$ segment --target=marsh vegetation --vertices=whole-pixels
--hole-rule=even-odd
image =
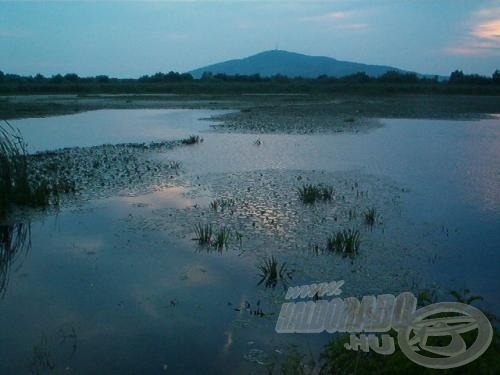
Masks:
[[[212,246],[219,250],[223,250],[221,249],[227,248],[231,234],[231,230],[229,228],[225,227],[219,227],[214,233],[214,237],[212,242]]]
[[[333,187],[321,184],[316,185],[310,184],[304,184],[302,187],[298,188],[298,194],[301,201],[305,204],[313,204],[320,201],[330,201],[333,199],[334,193]]]
[[[57,203],[58,193],[61,188],[64,189],[66,184],[62,185],[50,186],[46,181],[42,180],[35,182],[31,181],[26,146],[20,133],[5,121],[5,123],[0,125],[0,218],[6,216],[8,210],[12,208],[12,205],[36,207],[44,207],[48,206],[52,196],[54,199],[54,203]]]
[[[236,203],[235,199],[229,198],[219,198],[210,202],[210,208],[215,211],[222,211],[228,208],[233,207]]]
[[[197,135],[190,135],[190,136],[181,140],[181,143],[185,145],[191,145],[203,142],[203,138],[202,138]]]
[[[195,235],[196,237],[193,239],[197,241],[199,245],[206,246],[210,245],[212,240],[213,235],[213,231],[212,226],[211,224],[197,224],[194,229]]]
[[[200,246],[207,248],[207,250],[214,249],[219,250],[227,249],[230,239],[232,235],[232,231],[227,227],[223,226],[213,229],[212,224],[200,224],[195,225],[194,230],[195,236],[193,240],[197,241]],[[241,238],[239,238],[240,244],[241,242]]]
[[[281,263],[272,255],[264,259],[260,265],[258,265],[259,275],[261,278],[257,285],[263,284],[268,288],[275,288],[279,282],[282,282],[285,288],[287,281],[291,279],[291,275],[292,273],[288,270],[286,262]]]
[[[345,256],[354,256],[358,253],[361,242],[359,230],[355,230],[351,229],[345,230],[345,229],[335,233],[328,238],[326,247],[328,251],[335,252],[341,254]]]
[[[377,217],[377,213],[375,208],[368,208],[364,213],[364,218],[365,224],[370,225],[368,226],[373,226],[376,222]]]

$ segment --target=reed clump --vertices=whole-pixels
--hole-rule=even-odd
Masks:
[[[4,217],[13,205],[33,207],[47,207],[51,202],[57,204],[59,201],[59,192],[74,191],[74,184],[68,181],[60,184],[50,184],[44,180],[34,182],[29,179],[29,165],[26,145],[19,131],[5,121],[3,126],[0,123],[0,217]]]

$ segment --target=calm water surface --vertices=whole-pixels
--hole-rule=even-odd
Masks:
[[[135,110],[121,110],[99,110],[55,117],[12,120],[11,124],[19,129],[23,135],[28,146],[29,152],[33,152],[68,147],[82,147],[106,144],[114,144],[135,142],[139,143],[146,142],[179,139],[186,137],[191,134],[207,128],[208,123],[199,119],[228,112],[229,111],[172,109],[166,110],[145,109]]]
[[[500,118],[490,120],[470,121],[383,119],[385,126],[364,134],[274,135],[206,134],[204,143],[197,149],[177,148],[168,156],[181,161],[189,173],[202,174],[209,171],[222,172],[271,169],[308,170],[358,170],[371,174],[388,177],[411,193],[402,195],[407,215],[423,228],[428,224],[440,227],[449,235],[437,244],[436,251],[443,259],[436,271],[436,279],[449,279],[450,288],[467,288],[479,292],[496,308],[500,308],[498,293],[500,289],[500,230]],[[261,146],[253,145],[256,139],[261,139]]]
[[[297,337],[275,334],[274,327],[276,318],[256,319],[234,308],[246,302],[257,304],[255,265],[247,265],[236,253],[218,254],[197,253],[190,239],[178,239],[166,233],[131,231],[125,223],[126,218],[161,207],[188,207],[195,203],[184,196],[181,188],[173,189],[143,197],[118,197],[86,203],[20,227],[2,229],[4,233],[23,229],[32,243],[29,251],[21,249],[2,275],[7,282],[0,302],[0,374],[23,373],[51,364],[60,373],[95,373],[104,368],[107,373],[212,373],[258,370],[263,368],[242,358],[252,349],[280,350]],[[385,126],[364,134],[286,135],[220,134],[207,132],[208,122],[197,121],[215,112],[196,110],[106,110],[49,118],[12,121],[25,135],[31,151],[73,146],[174,139],[203,131],[204,142],[194,147],[182,147],[158,156],[181,161],[186,173],[196,176],[204,173],[278,169],[285,170],[356,170],[389,178],[410,193],[402,195],[404,214],[411,219],[416,233],[433,235],[441,229],[445,234],[434,245],[442,260],[428,266],[435,268],[435,281],[457,289],[465,286],[484,297],[486,307],[499,314],[500,228],[500,119],[468,122],[423,120],[383,120]],[[316,348],[327,339],[302,335],[299,340]],[[145,201],[151,203],[146,208],[137,203]],[[253,143],[258,137],[262,143],[259,147]]]

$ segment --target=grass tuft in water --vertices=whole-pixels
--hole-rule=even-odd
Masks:
[[[308,204],[312,204],[318,201],[329,201],[333,199],[334,192],[333,187],[320,184],[317,185],[307,184],[299,188],[298,191],[299,197],[303,203]]]
[[[169,167],[172,169],[176,170],[176,171],[180,169],[181,167],[181,162],[179,161],[172,161],[169,163]]]
[[[194,229],[195,233],[195,236],[194,240],[198,241],[199,245],[206,246],[211,244],[213,233],[212,225],[210,224],[201,225],[203,224],[197,224]]]
[[[287,270],[287,266],[285,262],[280,265],[276,258],[272,256],[264,260],[262,264],[258,266],[260,273],[261,280],[259,281],[258,285],[265,283],[264,285],[269,288],[275,288],[279,281],[285,282],[287,278],[290,278],[290,274]]]
[[[234,199],[220,198],[216,199],[211,202],[210,203],[210,208],[215,211],[223,210],[226,208],[231,207],[235,205],[235,201]]]
[[[215,232],[214,237],[212,244],[216,249],[220,250],[224,248],[227,248],[230,236],[231,236],[231,231],[229,228],[225,227],[221,227]]]
[[[372,226],[376,223],[377,213],[375,208],[369,208],[364,212],[364,216],[365,224]]]
[[[216,230],[214,230],[211,224],[197,224],[194,229],[195,235],[196,237],[192,239],[197,241],[199,245],[208,247],[208,249],[213,248],[220,250],[227,248],[231,235],[231,230],[226,227],[221,227]]]
[[[356,255],[359,249],[361,241],[360,238],[360,234],[358,230],[352,230],[347,230],[338,231],[327,239],[327,244],[326,246],[327,250],[345,255],[352,256]]]
[[[203,142],[203,138],[202,138],[197,135],[191,135],[187,138],[185,138],[181,140],[181,143],[185,145],[190,145],[197,144],[201,142]]]

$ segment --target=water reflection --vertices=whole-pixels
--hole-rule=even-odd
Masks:
[[[8,285],[9,277],[9,271],[11,266],[19,256],[26,255],[31,246],[31,228],[30,223],[15,223],[17,224],[5,225],[0,225],[0,297],[4,296]]]
[[[29,153],[68,147],[85,147],[106,144],[115,144],[132,142],[137,143],[177,139],[181,139],[193,134],[209,129],[210,121],[199,120],[229,112],[220,110],[151,109],[144,109],[142,110],[99,110],[55,117],[21,119],[12,121],[13,126],[19,129],[28,145]]]
[[[30,372],[33,374],[41,374],[50,373],[60,368],[63,363],[69,363],[76,354],[78,345],[78,336],[74,326],[67,327],[61,326],[55,335],[49,336],[43,332],[42,333],[39,340],[33,345],[33,351],[32,358],[29,364]],[[66,371],[72,369],[68,366],[66,366]]]
[[[142,207],[150,209],[159,209],[167,207],[182,209],[194,206],[196,201],[186,196],[187,189],[180,186],[169,186],[167,187],[158,187],[154,192],[143,195],[136,195],[122,196],[115,199],[119,202],[123,202],[140,208]]]
[[[255,270],[252,252],[261,250],[245,241],[246,255],[241,250],[242,237],[232,239],[241,252],[224,252],[225,256],[204,256],[193,252],[189,233],[180,240],[164,228],[182,222],[181,212],[199,213],[195,205],[206,206],[218,196],[209,196],[203,205],[197,196],[186,195],[186,188],[166,188],[144,196],[110,198],[71,210],[64,210],[55,225],[33,223],[33,242],[36,247],[22,268],[30,276],[16,283],[15,293],[8,293],[2,303],[0,350],[10,360],[0,363],[0,373],[23,373],[29,365],[32,372],[78,370],[87,373],[157,373],[168,368],[169,372],[218,372],[247,373],[267,362],[272,352],[280,354],[291,341],[290,336],[275,334],[274,327],[277,312],[287,286],[302,285],[301,266],[312,268],[327,261],[330,272],[323,276],[335,278],[344,275],[371,291],[379,280],[374,272],[383,263],[402,265],[379,282],[395,284],[406,277],[406,262],[415,242],[432,245],[443,259],[448,248],[458,251],[437,266],[443,275],[458,274],[473,289],[495,304],[498,210],[492,219],[468,209],[461,198],[481,175],[491,190],[491,208],[499,207],[493,177],[497,176],[494,148],[485,148],[485,159],[471,158],[469,167],[456,166],[461,159],[440,141],[429,143],[437,133],[423,123],[410,127],[388,127],[367,135],[345,135],[326,137],[262,136],[263,142],[256,153],[253,136],[204,135],[205,141],[200,147],[175,149],[167,156],[179,155],[188,172],[205,174],[209,165],[210,172],[269,168],[338,170],[361,167],[379,175],[388,175],[414,190],[415,202],[406,215],[413,217],[421,212],[435,225],[449,224],[455,217],[470,220],[444,239],[422,231],[420,226],[406,228],[401,224],[387,221],[387,227],[374,232],[374,239],[388,249],[393,261],[367,249],[356,268],[345,266],[333,257],[299,257],[297,262],[290,258],[298,252],[277,252],[277,259],[262,258],[260,267]],[[255,233],[264,252],[268,250],[266,232],[287,233],[298,227],[298,234],[315,229],[316,221],[302,222],[281,204],[283,196],[293,205],[296,193],[292,188],[301,184],[294,173],[289,176],[272,171],[274,179],[257,177],[242,188],[239,184],[245,179],[222,177],[221,182],[248,194],[241,200],[249,203],[223,210],[219,199],[209,213],[227,220],[233,209],[242,216],[243,233]],[[31,230],[28,223],[0,227],[0,292],[5,293],[9,271],[17,258],[30,249]],[[171,216],[159,217],[167,223],[163,226],[142,219],[163,208],[173,208]],[[442,208],[433,216],[426,208],[438,205],[443,201],[443,192],[458,209],[451,211]],[[308,338],[313,346],[311,352],[319,354],[324,337]],[[461,185],[463,170],[473,171],[469,185]],[[334,206],[343,210],[352,207],[340,199]],[[401,241],[400,236],[414,230],[415,236]],[[411,147],[412,142],[426,148],[421,152]],[[389,197],[378,190],[373,190],[374,197]],[[323,241],[310,246],[318,253]],[[339,344],[338,354],[351,355]],[[488,127],[484,140],[497,130]],[[132,216],[137,218],[137,229],[129,223]],[[427,138],[413,136],[427,130]],[[199,216],[200,223],[211,222],[204,216]],[[486,169],[473,169],[485,161]],[[332,216],[332,231],[338,229]],[[318,209],[317,218],[327,217]],[[259,196],[254,187],[267,193]],[[467,158],[473,154],[459,149]],[[197,361],[192,360],[192,352],[197,353]],[[478,202],[472,192],[469,199]],[[347,363],[356,363],[350,356]],[[225,158],[226,164],[216,162]]]
[[[286,262],[280,262],[273,256],[269,257],[271,258],[264,259],[262,263],[258,267],[260,280],[257,285],[264,284],[266,288],[270,288],[274,289],[280,282],[282,285],[284,290],[286,290],[288,286],[288,281],[292,280],[293,271],[289,271]]]

